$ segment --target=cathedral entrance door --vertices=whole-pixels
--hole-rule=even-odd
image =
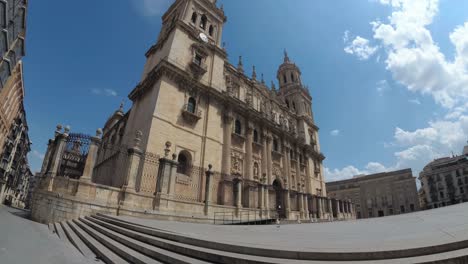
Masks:
[[[273,186],[275,190],[276,198],[276,208],[278,215],[278,216],[280,219],[284,219],[286,217],[285,213],[284,200],[284,191],[282,187],[280,182],[277,180],[276,179],[273,183]]]

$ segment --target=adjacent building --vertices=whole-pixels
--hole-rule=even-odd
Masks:
[[[468,201],[468,146],[464,146],[463,155],[457,156],[440,158],[433,161],[426,165],[419,175],[419,180],[421,181],[422,197],[425,209],[429,209],[441,207]]]
[[[411,169],[405,169],[396,171],[361,176],[357,176],[351,179],[333,182],[328,182],[326,185],[329,196],[334,198],[346,200],[350,199],[355,205],[356,214],[358,218],[363,218],[380,217],[417,211],[420,210],[419,201],[416,184],[416,178],[413,177]]]
[[[29,168],[26,156],[30,149],[30,143],[28,135],[28,130],[23,102],[24,98],[23,66],[21,60],[25,53],[24,43],[26,28],[26,18],[27,0],[0,0],[0,25],[1,29],[0,34],[0,203],[3,203],[6,198],[10,203],[14,200],[23,177],[28,177],[28,172]]]

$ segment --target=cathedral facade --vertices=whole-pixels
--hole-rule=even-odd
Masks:
[[[222,7],[218,7],[215,0],[176,0],[162,18],[162,28],[156,44],[152,46],[146,54],[147,59],[141,81],[128,95],[133,104],[127,113],[120,107],[105,123],[102,136],[96,139],[96,160],[92,162],[93,169],[85,169],[85,177],[90,177],[92,184],[122,189],[134,196],[130,206],[177,214],[203,214],[210,217],[219,212],[233,212],[238,218],[243,210],[258,212],[259,217],[276,217],[288,219],[309,219],[352,218],[353,212],[351,202],[327,199],[322,162],[325,158],[320,149],[317,126],[312,111],[312,98],[307,88],[302,84],[301,72],[285,51],[283,61],[277,70],[278,89],[273,82],[269,88],[262,77],[258,77],[254,67],[252,76],[246,76],[241,57],[237,65],[231,64],[227,58],[227,51],[221,46],[223,28],[226,18]],[[43,168],[52,167],[44,163]]]

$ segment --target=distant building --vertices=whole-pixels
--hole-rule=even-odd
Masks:
[[[27,0],[0,0],[0,112],[0,204],[8,197],[11,202],[14,194],[22,181],[22,177],[27,177],[27,160],[26,156],[29,151],[29,146],[30,142],[27,133],[27,128],[26,117],[23,104],[24,95],[22,66],[21,59],[25,54],[24,41],[25,43]]]
[[[411,212],[420,210],[415,178],[413,177],[411,169],[405,169],[396,171],[356,177],[351,179],[327,183],[326,186],[329,197],[346,200],[350,199],[355,204],[357,217],[361,218],[380,217]]]
[[[434,160],[424,167],[419,176],[424,194],[424,202],[427,209],[431,209],[468,201],[468,146],[465,146],[462,155],[453,157],[446,157]]]

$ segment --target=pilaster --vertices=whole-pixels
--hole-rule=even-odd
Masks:
[[[98,152],[99,147],[101,143],[101,139],[102,131],[101,129],[98,129],[95,136],[91,138],[91,140],[87,157],[84,170],[83,175],[80,179],[81,180],[88,181],[92,181],[93,173],[94,168],[96,163]]]
[[[234,118],[234,117],[230,109],[226,110],[223,116],[223,147],[222,168],[222,173],[225,175],[230,175],[231,169],[231,147],[232,143],[231,139],[232,135],[232,126]]]
[[[248,121],[246,132],[246,148],[245,146],[246,152],[246,163],[245,170],[246,178],[250,180],[253,180],[253,173],[252,158],[252,154],[253,134],[253,124],[249,122]]]

